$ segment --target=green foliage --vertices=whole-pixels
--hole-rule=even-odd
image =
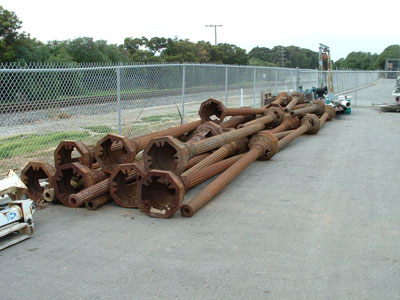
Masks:
[[[18,31],[21,27],[21,22],[18,18],[15,13],[7,10],[0,6],[0,62],[10,62],[15,60],[16,56],[14,51],[14,47],[13,47],[19,36]]]
[[[285,47],[281,46],[276,46],[271,49],[264,47],[256,47],[252,49],[249,53],[249,63],[252,65],[275,66],[282,66],[282,51],[283,53],[283,62],[285,67],[313,69],[318,67],[318,53],[310,50],[294,46]]]
[[[378,56],[376,61],[375,66],[380,69],[384,69],[385,67],[385,63],[387,58],[400,58],[400,45],[396,44],[398,45],[392,45],[385,48],[383,52]]]

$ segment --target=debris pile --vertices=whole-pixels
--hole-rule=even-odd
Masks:
[[[319,99],[305,104],[304,94],[296,92],[291,94],[281,92],[269,104],[261,108],[227,108],[219,100],[209,99],[201,104],[199,111],[200,120],[133,138],[129,138],[116,134],[108,134],[95,145],[87,145],[79,141],[62,141],[54,152],[54,166],[41,162],[29,162],[22,172],[22,179],[29,191],[27,196],[34,201],[45,200],[51,202],[59,202],[66,206],[77,208],[83,206],[93,211],[111,200],[124,208],[138,208],[151,217],[164,218],[172,217],[179,209],[183,217],[190,217],[220,192],[255,160],[268,160],[302,134],[316,134],[326,121],[334,118],[338,106],[347,104],[342,102],[329,105]],[[189,201],[184,202],[185,192],[204,181],[214,177],[221,174]]]

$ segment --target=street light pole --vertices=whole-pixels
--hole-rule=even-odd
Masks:
[[[215,45],[217,45],[217,27],[221,27],[224,25],[205,25],[205,27],[214,27],[215,31]]]

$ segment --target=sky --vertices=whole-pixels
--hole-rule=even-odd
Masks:
[[[330,46],[332,59],[337,60],[355,50],[380,54],[387,46],[400,43],[398,26],[399,18],[394,16],[400,11],[400,1],[381,0],[372,2],[347,0],[323,1],[308,0],[296,1],[287,0],[259,1],[252,0],[240,1],[218,1],[203,0],[197,1],[163,0],[133,0],[129,1],[115,0],[111,1],[73,0],[60,1],[54,0],[2,0],[0,4],[6,9],[14,11],[22,22],[22,30],[41,41],[72,39],[85,36],[106,40],[110,43],[122,44],[126,37],[157,36],[167,38],[171,37],[186,38],[194,42],[201,40],[214,42],[214,29],[205,27],[206,24],[220,24],[224,26],[217,28],[217,42],[234,44],[249,51],[255,46],[271,48],[278,45],[288,46],[293,45],[317,51],[320,43]]]

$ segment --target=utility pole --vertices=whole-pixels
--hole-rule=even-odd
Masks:
[[[205,25],[205,27],[214,27],[215,31],[215,45],[217,45],[217,27],[221,27],[224,25]]]

